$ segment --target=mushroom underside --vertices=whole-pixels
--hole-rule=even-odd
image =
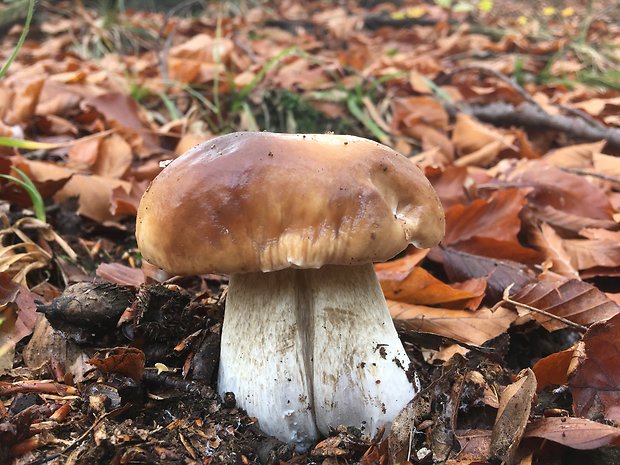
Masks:
[[[329,435],[329,429],[342,424],[355,426],[371,436],[382,426],[389,427],[392,420],[415,394],[416,389],[406,376],[409,360],[399,339],[371,264],[353,266],[326,266],[319,269],[289,269],[267,273],[258,272],[231,275],[222,338],[218,389],[220,393],[234,392],[239,406],[258,419],[262,430],[304,451],[321,435]]]

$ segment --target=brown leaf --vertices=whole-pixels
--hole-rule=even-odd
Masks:
[[[539,220],[564,230],[576,233],[586,228],[616,229],[619,224],[610,219],[595,219],[569,213],[550,206],[535,207],[529,204],[526,210]]]
[[[457,151],[461,156],[475,153],[488,147],[492,147],[491,153],[487,155],[487,162],[493,160],[499,153],[503,149],[511,146],[515,136],[503,134],[493,127],[479,122],[471,116],[464,113],[458,113],[452,136],[452,141]]]
[[[612,176],[620,178],[620,158],[617,156],[606,155],[601,153],[594,153],[593,158],[594,170],[598,173],[605,175]]]
[[[513,285],[513,289],[517,291],[527,284],[535,280],[533,273],[525,266],[519,263],[507,260],[501,260],[484,257],[463,252],[447,246],[442,251],[444,268],[451,282],[462,281],[474,278],[487,278],[487,297],[496,302],[501,300],[504,291],[508,286]]]
[[[521,227],[521,222],[518,215],[526,203],[527,189],[507,189],[494,192],[487,200],[477,199],[468,205],[454,205],[446,210],[446,234],[443,240],[443,244],[450,245],[475,237],[485,237],[503,241],[517,241],[516,237]]]
[[[145,282],[145,277],[143,271],[140,269],[132,268],[119,263],[101,263],[96,270],[96,275],[104,280],[123,286],[138,288]]]
[[[123,215],[136,215],[140,200],[148,185],[148,181],[136,182],[132,180],[130,192],[126,192],[125,188],[121,186],[118,186],[113,189],[111,195],[111,206],[110,211],[115,217]]]
[[[122,178],[132,164],[132,150],[129,144],[119,135],[115,133],[101,140],[99,150],[95,164],[92,167],[92,172],[97,175],[107,178],[116,179]]]
[[[564,246],[564,241],[552,227],[544,223],[538,228],[531,228],[529,236],[531,244],[545,254],[550,262],[550,269],[559,274],[568,278],[579,278],[578,270],[576,269],[570,256]]]
[[[38,295],[21,286],[12,280],[10,273],[0,273],[0,321],[3,321],[0,325],[0,374],[11,368],[12,368],[14,355],[15,344],[25,337],[31,334],[34,328],[36,320],[36,307],[35,300],[40,299]]]
[[[444,170],[433,173],[429,168],[424,172],[431,182],[441,201],[445,209],[455,204],[465,203],[466,199],[466,190],[465,183],[468,177],[468,171],[466,167],[461,167],[449,166]]]
[[[544,155],[543,159],[548,163],[555,166],[560,167],[587,168],[592,166],[594,154],[598,153],[602,150],[606,143],[606,141],[598,141],[598,142],[574,145],[568,146],[553,150]]]
[[[36,78],[27,82],[20,84],[15,91],[12,102],[7,113],[4,118],[6,123],[12,125],[27,122],[34,114],[45,80],[44,78]]]
[[[573,409],[576,415],[592,419],[605,418],[620,422],[620,314],[607,320],[593,325],[583,337],[585,352],[585,357],[578,365],[569,379],[569,384],[573,397]]]
[[[547,385],[562,385],[567,384],[569,367],[573,358],[574,348],[570,348],[563,351],[552,354],[537,361],[532,368],[536,376],[537,384],[537,390],[540,391]]]
[[[89,170],[96,163],[102,139],[101,137],[93,137],[88,139],[78,141],[69,149],[67,166],[79,170]]]
[[[615,445],[620,445],[620,428],[617,428],[582,418],[566,417],[548,417],[532,422],[528,427],[524,436],[542,438],[576,449],[583,450],[588,450],[597,449],[601,447]]]
[[[536,378],[532,370],[528,368],[520,372],[516,381],[505,388],[500,397],[500,403],[491,438],[491,452],[493,456],[499,459],[504,463],[512,463],[529,419],[532,401],[536,392]]]
[[[560,284],[548,281],[539,281],[526,286],[516,294],[509,297],[513,300],[553,314],[586,326],[599,321],[604,320],[620,313],[620,307],[612,301],[602,292],[591,284],[579,280],[573,279]],[[565,324],[560,321],[539,313],[532,312],[531,316],[549,331],[554,331],[565,327]]]
[[[509,175],[509,186],[515,183],[520,187],[532,187],[533,191],[528,196],[529,203],[538,208],[550,206],[558,210],[582,217],[606,220],[612,220],[612,208],[605,192],[587,181],[581,176],[565,172],[542,161],[536,160],[529,160],[525,163],[521,164],[517,170]]]
[[[469,292],[453,288],[433,276],[427,271],[420,267],[416,267],[407,275],[401,279],[394,279],[386,277],[385,273],[377,273],[382,288],[386,299],[390,299],[405,303],[427,305],[447,304],[447,303],[464,301],[483,295],[485,286],[483,286],[481,292],[476,294]]]
[[[429,332],[456,339],[465,342],[479,345],[505,332],[511,324],[517,317],[516,313],[501,306],[494,312],[487,308],[482,308],[474,312],[463,310],[444,309],[414,305],[388,300],[388,306],[393,319],[397,320],[410,330]]]
[[[508,241],[495,239],[487,237],[474,237],[467,240],[459,242],[457,246],[459,250],[470,254],[488,257],[503,260],[509,260],[530,265],[540,264],[543,260],[542,256],[538,251],[523,246],[515,240]]]
[[[398,98],[393,101],[393,115],[392,124],[395,129],[400,130],[406,127],[411,127],[419,123],[423,123],[435,128],[445,130],[448,128],[449,118],[447,113],[441,104],[434,98],[427,96],[413,96],[415,97]]]
[[[113,190],[118,187],[122,187],[128,193],[131,188],[131,184],[125,181],[109,179],[94,175],[83,175],[79,174],[73,176],[71,179],[56,196],[57,200],[61,201],[71,197],[77,196],[79,200],[78,214],[83,215],[105,225],[114,226],[120,226],[114,221],[114,217],[110,211],[110,201]]]
[[[107,373],[118,373],[130,377],[136,381],[141,382],[144,373],[145,357],[143,352],[137,348],[120,347],[109,350],[103,357],[97,358],[91,358],[88,363]]]

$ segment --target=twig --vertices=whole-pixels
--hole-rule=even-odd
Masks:
[[[502,102],[496,102],[484,106],[478,105],[463,106],[462,111],[471,115],[482,121],[501,126],[512,126],[516,125],[538,129],[550,129],[566,133],[573,137],[589,141],[607,140],[610,147],[620,150],[620,129],[609,127],[596,127],[586,123],[581,119],[560,115],[551,115],[547,113],[538,106],[525,102],[517,107],[511,104]]]
[[[46,463],[59,457],[65,454],[75,447],[91,433],[95,427],[97,427],[102,420],[111,415],[127,407],[121,407],[121,408],[113,410],[104,414],[97,419],[86,431],[65,448],[59,452],[38,459],[28,463],[27,465],[40,465]]]
[[[503,299],[496,304],[493,308],[498,307],[504,303],[508,303],[515,306],[524,308],[533,312],[541,314],[553,319],[557,320],[567,325],[576,329],[581,332],[585,332],[589,329],[587,327],[579,324],[567,319],[524,303],[521,303],[510,298],[505,294]]]
[[[613,183],[620,184],[620,178],[613,176],[595,172],[593,171],[585,170],[578,168],[564,167],[559,168],[566,172],[572,173],[585,176],[590,176],[604,180],[609,181]]]

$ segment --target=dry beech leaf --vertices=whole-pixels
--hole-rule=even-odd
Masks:
[[[564,241],[552,227],[542,222],[539,228],[531,228],[529,236],[531,244],[545,254],[548,259],[551,263],[551,270],[559,274],[568,278],[578,278],[579,275],[571,257],[564,246]]]
[[[594,172],[605,175],[612,176],[620,178],[620,158],[617,156],[606,155],[601,153],[595,153],[593,156]]]
[[[137,348],[121,347],[110,349],[104,356],[96,358],[92,358],[87,362],[100,370],[107,373],[117,373],[131,378],[138,382],[142,380],[145,364],[145,356],[143,352]]]
[[[535,281],[535,275],[523,264],[508,260],[502,260],[470,254],[451,247],[446,247],[441,250],[444,268],[451,282],[465,281],[474,278],[485,278],[487,282],[487,297],[495,302],[501,300],[504,290],[511,285],[514,291],[518,291],[529,283]]]
[[[79,197],[79,203],[78,214],[85,216],[105,225],[118,226],[113,215],[110,211],[110,201],[113,189],[120,187],[129,192],[131,188],[130,182],[105,178],[95,175],[83,175],[79,174],[73,176],[69,182],[57,193],[56,198],[59,202],[71,197]]]
[[[461,251],[476,255],[494,258],[501,260],[509,260],[530,265],[535,265],[543,262],[543,256],[536,250],[523,246],[515,240],[507,241],[494,239],[487,237],[475,237],[460,242],[455,246]]]
[[[468,169],[465,167],[448,166],[444,171],[428,169],[425,170],[425,175],[429,178],[445,209],[455,204],[465,203],[467,198],[466,193],[466,181],[468,177]]]
[[[528,427],[524,436],[541,438],[567,446],[574,449],[585,450],[597,449],[606,446],[620,445],[620,429],[583,418],[565,417],[550,417],[537,420],[531,423]]]
[[[483,308],[473,311],[444,309],[408,304],[391,300],[387,300],[388,306],[393,319],[410,330],[434,333],[464,342],[480,345],[489,340],[505,332],[517,317],[516,313],[504,307],[500,307],[493,312],[488,308]]]
[[[549,224],[557,228],[576,233],[586,228],[614,229],[618,228],[618,223],[610,219],[594,219],[569,213],[555,208],[548,205],[540,207],[529,205],[526,208],[528,213],[533,215],[536,219]]]
[[[503,134],[491,126],[486,125],[478,121],[471,116],[464,113],[458,113],[452,136],[452,141],[457,151],[461,156],[474,153],[490,145],[493,145],[494,159],[501,150],[511,146],[515,136]]]
[[[605,418],[620,422],[620,314],[607,320],[593,325],[583,337],[585,356],[570,375],[569,384],[573,397],[573,410],[577,416],[593,419]]]
[[[89,170],[94,165],[97,160],[97,157],[99,153],[99,149],[102,139],[101,137],[93,137],[88,139],[79,141],[69,148],[67,166],[79,170]]]
[[[404,279],[408,274],[412,272],[417,265],[427,256],[431,249],[419,249],[411,247],[407,250],[407,254],[400,258],[386,262],[373,264],[379,280],[380,279],[392,279],[390,280]]]
[[[574,348],[570,348],[563,351],[552,354],[537,361],[532,368],[536,376],[537,384],[537,390],[540,391],[548,385],[565,385],[568,381],[568,373],[571,362],[573,360]]]
[[[37,313],[35,301],[41,298],[39,296],[13,281],[9,273],[0,273],[0,320],[3,322],[0,325],[0,374],[12,368],[13,364],[15,344],[25,337],[32,333],[35,325]]]
[[[99,147],[99,152],[95,164],[91,167],[92,173],[106,178],[119,179],[123,177],[131,165],[132,161],[132,150],[129,144],[119,135],[114,133],[102,140]]]
[[[390,299],[405,303],[427,305],[435,305],[466,301],[483,296],[485,287],[484,281],[480,280],[483,284],[480,290],[480,286],[477,293],[456,289],[434,277],[427,271],[420,267],[416,267],[402,279],[394,279],[386,278],[384,273],[378,273],[379,280],[386,299]]]
[[[116,217],[123,215],[131,215],[136,216],[140,200],[148,185],[148,181],[137,182],[135,181],[131,181],[131,188],[128,193],[123,186],[117,186],[112,190],[110,202],[111,202],[110,212]]]
[[[519,215],[525,204],[528,190],[524,189],[507,189],[494,192],[488,199],[477,199],[468,205],[454,205],[446,210],[446,234],[443,240],[444,245],[451,245],[475,237],[486,237],[498,240],[518,242],[516,237],[521,227]]]
[[[573,279],[560,284],[548,281],[540,281],[527,285],[517,293],[510,296],[511,300],[522,303],[586,326],[596,322],[610,318],[620,313],[620,307],[593,285],[579,280]],[[549,331],[553,331],[564,328],[565,324],[558,320],[536,312],[532,312],[531,316]]]
[[[35,113],[35,109],[38,103],[45,79],[41,78],[37,78],[19,86],[15,91],[12,102],[4,119],[6,124],[13,125],[20,123],[26,123]]]
[[[529,203],[535,207],[542,208],[549,206],[561,211],[582,217],[605,220],[612,220],[612,208],[605,192],[587,181],[584,177],[565,172],[540,160],[526,160],[518,166],[516,170],[508,176],[508,182],[502,185],[507,186],[515,184],[521,187],[532,187],[533,189],[528,196]]]
[[[491,454],[507,464],[512,463],[528,422],[532,401],[536,392],[536,378],[531,369],[527,368],[519,373],[517,380],[505,388],[500,396],[500,403],[491,438]]]
[[[117,284],[121,286],[126,286],[138,288],[145,282],[145,277],[143,271],[140,269],[132,268],[119,263],[101,263],[96,270],[96,275],[106,281]]]
[[[435,99],[429,96],[417,96],[413,97],[398,98],[393,101],[393,115],[392,124],[395,129],[403,130],[404,127],[410,127],[420,123],[425,124],[437,129],[447,130],[449,122],[449,117],[443,106]]]
[[[553,150],[544,155],[543,159],[551,165],[559,167],[586,168],[591,167],[593,163],[593,159],[594,155],[602,150],[606,143],[606,141],[598,141],[598,142],[574,145],[568,146]]]

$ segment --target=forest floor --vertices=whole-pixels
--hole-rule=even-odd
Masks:
[[[23,46],[16,48],[27,19],[6,26],[0,41],[0,62],[16,57],[0,80],[0,421],[0,464],[306,464],[541,464],[620,464],[620,153],[620,10],[606,2],[521,2],[518,9],[506,1],[412,2],[182,2],[166,11],[150,12],[125,8],[123,2],[93,11],[78,1],[38,2]],[[371,438],[346,424],[302,455],[260,431],[260,420],[246,415],[231,398],[218,399],[215,386],[227,277],[216,275],[175,277],[142,262],[134,237],[136,212],[141,195],[166,161],[215,136],[241,130],[301,133],[342,133],[371,138],[398,150],[424,171],[439,195],[446,213],[446,235],[440,246],[427,250],[412,249],[375,268],[390,310],[423,388],[397,419],[391,433]]]

